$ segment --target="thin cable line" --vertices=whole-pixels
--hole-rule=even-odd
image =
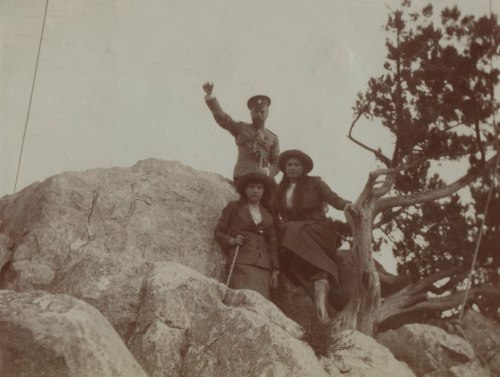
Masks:
[[[495,108],[495,96],[493,84],[491,84],[490,100],[492,104],[492,112],[493,124],[495,135],[497,155],[495,165],[492,171],[492,181],[485,206],[483,218],[479,230],[478,238],[476,244],[470,271],[469,272],[464,296],[459,315],[459,320],[462,320],[472,283],[472,275],[474,271],[485,225],[491,200],[492,194],[496,185],[496,173],[500,165],[500,145],[498,128],[496,123]],[[492,51],[490,56],[490,72],[493,72],[493,59],[494,51]],[[489,4],[490,18],[493,22],[492,4],[490,0]],[[492,43],[492,50],[495,46],[494,41],[494,35],[492,35],[491,45]]]
[[[39,42],[38,51],[35,68],[31,91],[28,108],[25,124],[20,152],[19,156],[17,169],[15,181],[13,190],[13,194],[15,194],[17,187],[18,180],[19,176],[23,152],[27,129],[31,108],[36,79],[37,74],[40,55],[45,26],[48,7],[49,0],[46,0],[46,2],[43,21],[40,40]]]

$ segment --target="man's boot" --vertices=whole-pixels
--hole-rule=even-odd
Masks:
[[[329,319],[327,307],[327,302],[330,285],[327,279],[320,279],[315,281],[314,282],[314,298],[317,316],[321,322],[326,323]]]

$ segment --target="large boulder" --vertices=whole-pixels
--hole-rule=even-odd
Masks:
[[[416,377],[407,364],[396,359],[392,353],[384,346],[378,343],[372,338],[360,332],[348,330],[340,334],[338,344],[334,353],[331,357],[321,359],[324,365],[326,370],[337,370],[341,371],[343,377],[385,377],[389,376],[406,377]]]
[[[171,376],[234,376],[355,377],[374,377],[390,375],[405,377],[415,377],[407,365],[396,360],[389,350],[371,338],[358,332],[349,332],[343,335],[349,346],[336,349],[333,356],[319,360],[309,345],[303,341],[303,329],[284,315],[276,306],[253,291],[228,289],[224,285],[189,268],[175,263],[159,263],[152,264],[144,284],[140,311],[135,323],[135,330],[127,345],[150,377]]]
[[[66,295],[53,295],[42,292],[19,293],[7,290],[0,290],[0,376],[5,377],[26,377],[39,376],[64,377],[115,376],[146,377],[145,373],[133,357],[111,325],[96,309],[81,301]]]
[[[42,375],[53,376],[147,376],[151,377],[214,376],[375,377],[385,375],[414,376],[405,365],[394,359],[387,350],[372,339],[356,332],[346,334],[350,346],[346,349],[337,349],[331,358],[319,360],[307,343],[302,340],[303,329],[288,318],[273,304],[254,291],[234,290],[185,266],[170,262],[149,263],[141,293],[141,309],[136,317],[130,319],[134,330],[127,343],[134,359],[119,336],[99,312],[86,303],[66,295],[54,295],[38,291],[23,293],[5,290],[0,291],[0,373],[5,377]]]
[[[465,312],[462,320],[464,331],[468,340],[469,340],[472,345],[475,352],[480,358],[486,362],[493,375],[500,376],[500,325],[487,318],[480,313],[473,310],[469,310]]]
[[[1,271],[0,287],[20,291],[41,289],[54,293],[64,293],[85,300],[100,310],[126,339],[130,334],[130,318],[136,317],[147,263],[165,261],[175,261],[191,267],[205,275],[220,279],[223,273],[225,261],[220,249],[213,239],[213,229],[222,209],[228,201],[235,198],[235,192],[230,182],[218,175],[194,170],[179,163],[149,159],[128,168],[97,169],[81,172],[66,172],[30,186],[18,193],[0,199],[0,219],[3,223],[3,231],[15,244],[11,255],[1,252],[11,259]]]
[[[278,308],[255,292],[230,290],[220,283],[226,260],[213,239],[213,230],[223,207],[236,196],[230,182],[217,175],[194,170],[179,163],[149,159],[129,168],[96,169],[83,172],[67,172],[32,185],[18,193],[0,199],[0,230],[4,235],[1,252],[0,288],[23,292],[42,290],[52,293],[63,293],[85,301],[99,310],[115,328],[149,376],[217,376],[221,375],[254,376],[368,376],[389,375],[412,376],[405,365],[390,357],[388,351],[368,338],[356,333],[352,336],[353,347],[336,352],[334,356],[320,361],[307,343],[302,340],[303,329],[281,313]],[[50,338],[52,329],[58,334],[58,327],[47,324],[46,332]],[[103,357],[114,354],[103,349]],[[43,306],[49,308],[52,304],[45,302]]]
[[[328,376],[310,347],[301,340],[302,330],[297,324],[286,317],[279,309],[256,292],[228,289],[213,279],[208,278],[185,266],[174,263],[158,263],[152,265],[144,284],[141,306],[133,336],[129,340],[129,348],[150,376],[297,376],[324,377]]]
[[[454,376],[455,371],[460,370],[474,370],[474,376],[489,376],[488,372],[482,368],[479,362],[470,343],[457,335],[449,334],[442,329],[434,326],[419,324],[407,324],[395,330],[390,330],[377,335],[377,341],[386,346],[394,355],[398,359],[407,363],[417,376]]]

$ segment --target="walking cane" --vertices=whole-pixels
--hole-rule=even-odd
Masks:
[[[230,269],[228,278],[226,283],[226,287],[228,287],[232,274],[234,267],[238,254],[240,246],[239,243],[236,247],[235,253]]]

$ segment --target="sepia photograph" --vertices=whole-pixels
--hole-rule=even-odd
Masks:
[[[383,377],[500,377],[500,33],[498,0],[288,0],[0,0],[0,377],[65,376],[234,377]]]

